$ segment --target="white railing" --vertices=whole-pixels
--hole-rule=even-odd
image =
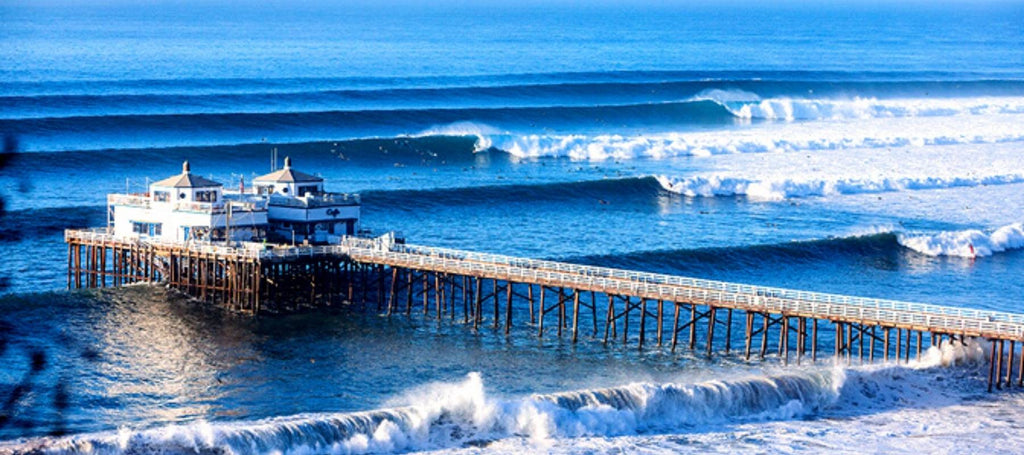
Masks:
[[[320,207],[343,206],[360,205],[360,199],[358,194],[338,193],[321,193],[317,194],[309,194],[301,196],[293,196],[269,195],[269,205],[303,208],[315,208]]]
[[[109,205],[138,207],[147,209],[154,208],[154,205],[175,211],[180,211],[217,214],[226,213],[229,204],[235,212],[267,211],[267,202],[265,198],[226,199],[216,202],[179,201],[169,202],[152,201],[148,194],[108,194],[107,200]]]
[[[131,194],[107,194],[107,201],[109,205],[119,205],[149,208],[151,200],[148,193],[135,193]]]
[[[883,309],[947,314],[952,316],[1011,322],[1024,324],[1024,315],[994,311],[961,308],[883,299],[866,298],[772,287],[751,285],[637,271],[581,265],[569,263],[521,258],[501,255],[405,244],[395,246],[394,250],[421,255],[507,265],[530,269],[544,269],[588,276],[600,276],[656,284],[667,284],[726,292],[752,294],[768,298],[779,298],[812,301],[834,304],[855,305]]]
[[[180,247],[208,254],[261,259],[346,255],[358,261],[426,270],[468,274],[510,281],[568,287],[579,290],[691,303],[712,304],[723,307],[800,315],[822,319],[838,319],[872,324],[910,326],[926,330],[1024,340],[1024,315],[1018,314],[879,299],[864,298],[725,282],[684,277],[456,250],[390,243],[382,238],[345,237],[336,245],[281,247],[257,250],[200,243],[188,243],[132,238],[116,238],[102,229],[98,230],[68,230],[65,237],[94,241],[123,241]]]
[[[351,248],[349,254],[358,260],[439,271],[459,272],[529,283],[541,283],[609,293],[681,302],[711,303],[722,306],[759,311],[783,312],[823,318],[836,318],[889,325],[910,325],[928,330],[961,333],[994,335],[1024,340],[1024,315],[878,299],[871,299],[723,282],[606,268],[459,251],[427,248],[413,245],[396,245],[391,251],[369,248]],[[419,254],[424,250],[445,254]]]

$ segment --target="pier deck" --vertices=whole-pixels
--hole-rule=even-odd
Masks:
[[[833,330],[833,352],[838,360],[910,360],[913,344],[919,357],[925,347],[946,342],[970,343],[984,338],[990,345],[989,388],[1024,384],[1024,349],[1013,381],[1015,342],[1024,342],[1024,315],[1018,314],[794,290],[458,250],[396,243],[385,239],[346,238],[338,245],[243,249],[204,244],[164,243],[114,237],[101,230],[66,230],[69,253],[68,287],[101,287],[139,281],[162,282],[200,299],[252,313],[344,304],[374,304],[382,314],[411,313],[415,306],[426,315],[455,320],[460,306],[463,322],[478,330],[486,319],[509,334],[514,320],[535,327],[539,338],[549,331],[570,334],[574,344],[581,335],[581,322],[589,326],[590,337],[610,340],[635,341],[641,350],[649,337],[660,347],[668,334],[673,352],[681,342],[679,334],[688,330],[688,347],[695,350],[698,333],[704,340],[708,356],[715,352],[715,330],[725,330],[718,349],[731,350],[734,311],[746,319],[742,327],[746,358],[750,358],[754,340],[760,336],[759,356],[765,357],[771,343],[785,363],[794,350],[798,364],[805,355],[817,359],[819,348],[819,323]],[[545,330],[546,314],[558,319]],[[107,267],[108,249],[114,267]]]

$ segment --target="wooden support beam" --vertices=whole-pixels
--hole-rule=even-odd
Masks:
[[[483,279],[477,277],[476,279],[475,296],[474,294],[475,302],[474,323],[474,330],[478,329],[481,322],[482,316],[482,289]]]
[[[546,311],[545,307],[545,303],[546,287],[542,285],[540,287],[539,312],[539,320],[538,337],[542,338],[544,330],[544,318]],[[607,332],[605,341],[607,342]]]
[[[646,309],[647,305],[647,298],[641,298],[641,302],[640,327],[638,348],[642,351],[645,340],[647,313]]]
[[[671,352],[675,352],[677,344],[679,330],[678,326],[679,322],[680,310],[681,305],[677,302],[673,302],[674,310],[675,311],[674,316],[671,345]],[[1024,364],[1024,362],[1021,363]]]
[[[1018,387],[1024,387],[1024,344],[1022,344],[1021,354],[1019,362],[1018,381]]]
[[[1007,388],[1010,388],[1012,384],[1012,375],[1014,363],[1015,342],[1011,340],[1009,343],[1009,352],[1007,357],[1007,361],[1006,376],[1005,380]]]
[[[689,341],[689,349],[693,350],[695,347],[696,339],[695,330],[697,317],[696,314],[696,304],[690,304],[691,312],[689,324],[690,326]]]
[[[751,345],[753,333],[754,314],[746,309],[745,314],[745,359],[749,361],[751,353]]]
[[[708,325],[706,353],[707,357],[711,357],[713,351],[714,335],[714,331],[716,320],[716,308],[712,306],[709,309]]]
[[[840,361],[840,356],[842,352],[843,333],[842,323],[834,321],[835,330],[834,353],[834,362],[837,363]]]
[[[512,323],[512,319],[513,287],[513,283],[510,281],[506,281],[506,303],[505,326],[505,334],[508,335],[510,334]]]
[[[572,344],[576,344],[578,337],[579,308],[580,310],[580,294],[578,290],[573,292],[574,297],[573,310]]]
[[[999,340],[993,343],[997,345],[996,356],[994,360],[995,362],[996,377],[995,379],[996,383],[995,385],[997,390],[1001,388],[1001,381],[1002,361],[1004,349],[1004,340]]]
[[[991,346],[990,361],[990,365],[988,379],[988,392],[991,393],[993,389],[995,371],[996,369],[996,340],[990,340]]]
[[[608,295],[608,305],[606,314],[605,329],[604,340],[604,344],[607,344],[609,340],[610,328],[614,325],[615,321],[614,312],[614,298],[612,295]]]
[[[562,337],[562,329],[568,329],[567,304],[569,297],[565,295],[565,288],[560,286],[559,291],[559,322],[560,320],[558,337]],[[573,294],[577,291],[573,290]]]
[[[800,365],[803,357],[806,345],[806,318],[802,317],[798,317],[798,325],[797,332],[798,330],[797,351],[797,365]]]
[[[726,324],[725,345],[725,354],[728,355],[731,349],[732,327],[732,322],[733,308],[727,308]],[[659,346],[660,344],[660,333],[659,335]],[[659,332],[660,330],[660,322],[659,323]],[[660,315],[658,320],[660,321]],[[660,311],[660,305],[659,308]]]
[[[783,354],[782,356],[784,365],[788,365],[789,361],[789,347],[790,325],[790,317],[783,314],[783,318],[782,333],[783,333],[780,348]]]
[[[657,302],[657,328],[656,332],[657,342],[657,346],[660,347],[662,346],[663,332],[663,300],[659,299]]]
[[[534,301],[533,284],[528,284],[528,291],[529,319],[531,324],[536,322],[534,310]]]
[[[493,299],[494,315],[493,328],[496,329],[499,327],[500,318],[499,301],[499,287],[497,279],[493,279]]]
[[[768,345],[768,341],[767,341],[769,326],[770,322],[768,313],[762,313],[763,323],[763,327],[761,331],[761,337],[760,358],[764,359],[767,353]]]
[[[621,298],[624,300],[623,324],[623,330],[622,334],[623,346],[628,345],[629,319],[629,315],[632,308],[630,296],[625,296]]]
[[[398,280],[399,270],[397,267],[392,267],[392,278],[389,295],[388,296],[388,301],[386,313],[389,318],[392,315],[395,304],[396,296],[396,288]]]

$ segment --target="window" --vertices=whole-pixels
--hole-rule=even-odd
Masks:
[[[170,196],[169,192],[165,191],[154,191],[153,196],[153,200],[157,202],[167,202],[170,200]]]
[[[213,191],[197,191],[195,194],[195,201],[200,202],[217,202],[217,193],[214,189]]]
[[[158,223],[136,222],[131,222],[132,226],[132,232],[138,234],[153,236],[158,236],[162,235],[162,223]]]
[[[309,194],[314,194],[318,193],[316,185],[311,185],[309,186],[302,186],[298,187],[298,191],[297,191],[299,196],[303,196]]]
[[[273,186],[271,185],[267,185],[265,186],[257,186],[257,193],[261,195],[268,195],[272,193],[273,191]]]
[[[286,186],[282,188],[281,192],[287,194],[289,192],[289,188]]]

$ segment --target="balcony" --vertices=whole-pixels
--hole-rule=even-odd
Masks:
[[[304,196],[294,197],[275,195],[269,196],[269,205],[273,206],[308,209],[327,207],[348,206],[356,206],[360,204],[359,195],[355,194],[339,193],[323,193],[319,194],[308,194]]]
[[[158,202],[151,200],[148,193],[134,193],[132,194],[108,194],[107,201],[110,206],[126,206],[147,209],[160,209],[173,211],[218,214],[226,214],[229,203],[232,211],[237,213],[267,211],[267,200],[262,197],[227,197],[217,202],[193,202],[189,201],[173,202]]]

